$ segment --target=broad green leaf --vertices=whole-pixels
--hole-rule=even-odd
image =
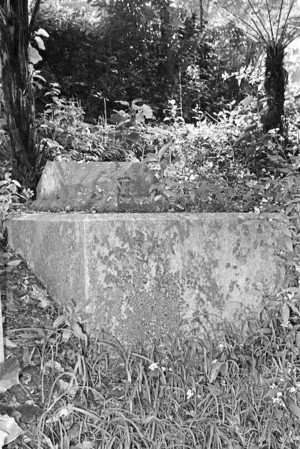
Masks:
[[[272,332],[272,330],[268,328],[262,328],[261,329],[260,328],[258,332],[260,333],[267,334],[273,333]]]
[[[139,99],[135,99],[132,101],[132,105],[135,105],[137,103],[142,102],[142,99],[138,98]]]
[[[155,163],[159,162],[159,157],[154,153],[149,153],[145,159],[143,159],[143,162],[146,163]]]
[[[195,190],[192,190],[190,193],[190,197],[193,202],[194,202],[196,197],[196,193]]]
[[[160,149],[158,153],[158,158],[161,159],[164,154],[170,147],[173,142],[173,139],[172,139]]]
[[[18,360],[14,358],[15,359],[10,359],[4,363],[0,363],[0,393],[3,393],[11,388],[11,387],[19,384],[19,373],[20,369]]]
[[[284,304],[282,312],[283,324],[284,327],[288,326],[290,317],[290,309],[288,305],[286,304]]]
[[[121,105],[128,106],[129,108],[130,105],[128,101],[117,100],[117,101],[114,102],[116,103],[120,103]]]
[[[300,348],[300,332],[297,332],[296,335],[296,344],[299,350]]]
[[[92,449],[94,447],[94,443],[93,441],[89,441],[85,440],[80,443],[78,443],[75,447],[74,445],[74,449]]]
[[[45,50],[45,47],[44,42],[42,38],[38,36],[35,36],[35,41],[37,44],[39,48],[39,49],[44,50]]]
[[[168,190],[164,190],[163,193],[167,198],[176,198],[177,196],[178,195],[174,192]]]
[[[292,403],[287,403],[287,406],[290,411],[297,417],[300,419],[300,408],[296,405]]]
[[[128,140],[132,142],[136,142],[140,140],[141,137],[139,133],[137,132],[131,132],[127,137]]]
[[[223,366],[223,362],[220,362],[216,361],[211,364],[211,368],[209,382],[212,383],[214,382],[216,378],[219,373],[222,366]]]
[[[38,300],[41,308],[45,308],[49,307],[50,303],[47,292],[46,290],[34,285],[33,284],[32,289],[31,294],[30,294],[32,298]]]
[[[1,430],[1,427],[0,430],[0,449],[1,449],[6,445],[6,441],[8,434],[6,431]],[[8,416],[7,414],[6,416]]]
[[[283,239],[283,240],[285,244],[285,245],[290,252],[293,252],[293,242],[292,238],[286,235],[285,235]]]
[[[287,182],[289,189],[291,189],[295,183],[295,179],[293,175],[287,177]]]
[[[15,348],[18,346],[6,337],[4,337],[4,344],[6,348]]]
[[[17,439],[23,432],[23,431],[17,424],[14,418],[10,417],[6,414],[2,415],[0,415],[0,449],[1,449],[8,444],[13,441]]]
[[[17,181],[15,180],[10,181],[18,187],[21,188],[21,184]]]
[[[53,323],[52,327],[54,328],[58,328],[60,326],[65,323],[65,315],[61,314],[63,315],[58,316]]]
[[[141,107],[143,114],[146,119],[150,119],[154,118],[154,116],[153,111],[151,107],[145,104],[144,103]]]
[[[173,179],[166,179],[165,181],[165,185],[169,188],[174,188],[178,186],[178,182],[176,181],[171,180]]]
[[[39,28],[35,33],[35,35],[38,35],[48,38],[49,36],[48,32],[42,28]]]
[[[65,328],[64,330],[63,328],[62,339],[64,342],[68,342],[71,337],[72,333],[71,329],[69,328]]]
[[[7,266],[13,267],[17,267],[22,261],[21,259],[15,259],[17,260],[12,260],[7,263]]]
[[[28,58],[30,62],[34,65],[41,61],[42,61],[43,58],[42,58],[37,50],[29,44],[28,49]]]
[[[151,185],[149,190],[150,194],[151,192],[159,189],[160,188],[160,184],[158,183],[154,183],[156,184]]]

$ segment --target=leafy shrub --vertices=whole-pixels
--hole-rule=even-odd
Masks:
[[[12,180],[11,175],[8,171],[3,180],[0,180],[0,237],[2,232],[3,223],[7,218],[12,209],[16,206],[20,206],[20,203],[28,202],[29,199],[33,196],[33,192],[29,189],[21,189],[21,186],[18,181]]]
[[[0,211],[1,217],[0,215],[1,220],[4,220],[7,216],[10,207],[14,200],[18,199],[18,190],[21,186],[20,185],[17,181],[11,180],[11,174],[7,173],[4,180],[0,181]]]
[[[287,143],[274,133],[259,134],[259,113],[256,109],[256,99],[252,97],[249,101],[236,106],[234,102],[228,105],[227,109],[217,114],[214,122],[203,116],[196,126],[189,124],[176,115],[175,103],[172,119],[173,124],[149,125],[149,119],[153,118],[152,109],[139,100],[135,100],[131,103],[119,101],[120,109],[116,109],[107,121],[103,120],[94,126],[84,122],[84,112],[77,102],[63,99],[57,85],[53,85],[47,96],[51,100],[37,125],[41,152],[44,162],[49,159],[108,161],[113,160],[139,160],[156,170],[157,183],[152,187],[151,196],[153,200],[164,199],[170,203],[171,210],[196,212],[223,212],[280,211],[288,200],[282,194],[288,195],[289,190],[282,184],[298,177],[293,166],[297,166],[299,131],[297,127],[297,112],[291,103],[288,113],[287,122],[290,132],[290,137]],[[251,130],[247,141],[247,132],[240,132],[255,124],[256,139]]]
[[[45,95],[51,98],[51,102],[47,104],[47,108],[39,118],[37,122],[38,136],[40,150],[43,160],[43,165],[49,160],[86,160],[97,161],[124,160],[125,156],[124,150],[116,141],[114,134],[110,128],[106,126],[88,124],[83,121],[84,116],[84,112],[80,105],[74,100],[67,100],[60,96],[60,90],[58,84],[52,84],[52,89]]]

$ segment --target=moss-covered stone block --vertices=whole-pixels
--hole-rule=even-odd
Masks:
[[[48,161],[45,167],[37,188],[37,198],[32,204],[31,209],[37,211],[50,211],[55,212],[59,211],[112,212],[151,212],[160,211],[168,208],[167,200],[165,203],[152,201],[150,197],[150,187],[157,182],[154,171],[148,170],[147,165],[139,162],[66,162]]]
[[[204,326],[226,319],[238,321],[250,311],[255,311],[263,298],[276,292],[282,287],[285,278],[284,253],[286,249],[283,242],[286,224],[280,215],[220,214],[180,214],[176,213],[146,214],[135,213],[131,214],[67,214],[35,213],[12,218],[9,224],[9,240],[13,248],[23,256],[35,273],[46,286],[55,301],[73,307],[86,325],[88,332],[97,334],[103,329],[113,333],[124,342],[137,344],[147,342],[166,334],[175,335],[179,328],[188,333],[196,326]]]

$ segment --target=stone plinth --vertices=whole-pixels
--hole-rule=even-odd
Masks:
[[[155,338],[166,334],[175,335],[180,325],[187,333],[200,321],[203,325],[225,319],[238,321],[250,311],[255,311],[262,298],[277,291],[283,284],[285,273],[283,258],[278,256],[279,252],[286,249],[282,246],[284,222],[277,215],[261,216],[245,214],[164,214],[65,214],[37,213],[11,218],[9,225],[9,241],[13,248],[23,256],[35,273],[45,285],[55,301],[75,308],[90,333],[98,333],[103,329],[113,333],[124,342],[137,344],[150,342]]]

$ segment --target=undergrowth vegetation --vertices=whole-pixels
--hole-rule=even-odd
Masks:
[[[256,316],[248,319],[239,327],[226,323],[214,333],[213,329],[205,336],[193,335],[157,341],[151,348],[136,352],[109,336],[104,335],[93,342],[83,335],[65,326],[54,330],[44,342],[40,357],[44,389],[45,407],[37,426],[25,440],[28,447],[75,448],[193,448],[218,449],[295,448],[299,446],[300,436],[299,426],[300,372],[299,354],[300,344],[300,312],[298,308],[299,294],[288,288],[280,298],[274,298],[261,307]]]

